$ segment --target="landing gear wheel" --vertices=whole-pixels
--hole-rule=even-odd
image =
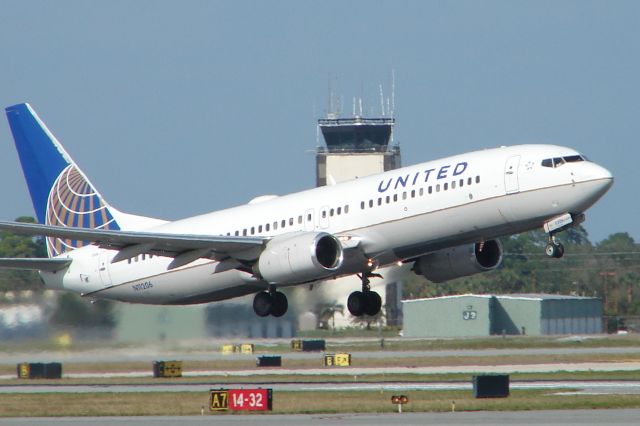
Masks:
[[[559,258],[563,257],[565,251],[564,247],[561,243],[551,242],[546,246],[545,251],[545,253],[550,257],[555,258]]]
[[[357,317],[362,316],[365,310],[365,298],[363,292],[359,291],[354,291],[349,295],[347,303],[347,307],[349,311],[352,315]]]
[[[363,294],[365,302],[364,313],[369,316],[373,316],[377,315],[380,311],[382,305],[382,301],[380,296],[377,292],[373,291],[368,291]]]
[[[288,308],[288,303],[287,298],[285,294],[281,292],[274,292],[271,296],[272,306],[271,304],[270,314],[275,317],[279,317],[283,316],[286,312]]]
[[[347,307],[350,313],[354,316],[359,317],[363,315],[374,316],[379,313],[382,305],[382,301],[380,296],[377,292],[371,291],[355,291],[350,294],[347,303]]]
[[[254,311],[257,315],[261,317],[265,317],[269,315],[273,305],[273,299],[268,292],[260,292],[255,295],[253,303],[253,307]]]

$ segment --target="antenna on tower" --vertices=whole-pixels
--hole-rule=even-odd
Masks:
[[[392,118],[394,117],[395,109],[395,70],[393,69],[392,68],[391,96],[391,109],[390,114]]]
[[[385,115],[385,107],[384,102],[383,87],[381,83],[379,86],[380,95],[380,99],[381,113],[384,118]]]

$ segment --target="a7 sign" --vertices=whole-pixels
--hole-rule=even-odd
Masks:
[[[210,389],[210,411],[224,411],[229,410],[238,411],[242,410],[247,411],[266,411],[272,409],[272,389],[264,389],[260,388],[256,389]]]

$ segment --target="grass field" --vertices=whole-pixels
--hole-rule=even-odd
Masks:
[[[3,395],[0,399],[0,417],[83,416],[135,416],[154,415],[158,416],[181,415],[223,415],[231,413],[209,413],[209,394],[177,393],[142,393],[131,394],[103,393],[68,394],[17,394]],[[474,399],[469,391],[416,391],[406,392],[410,402],[403,407],[404,412],[450,412],[454,406],[457,411],[497,410],[516,411],[522,410],[555,409],[640,408],[640,395],[610,395],[602,396],[580,395],[565,395],[543,391],[516,391],[507,398],[491,399]],[[305,392],[275,391],[273,395],[273,414],[310,413],[395,412],[398,407],[390,402],[392,393],[375,391],[329,392]]]

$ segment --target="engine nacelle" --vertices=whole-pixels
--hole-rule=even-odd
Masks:
[[[337,238],[330,234],[322,232],[305,232],[276,237],[269,241],[254,267],[254,273],[269,283],[280,284],[293,284],[318,280],[329,277],[342,266],[343,258],[343,252],[341,243]]]
[[[438,283],[457,278],[471,275],[492,270],[498,267],[502,260],[502,246],[500,242],[496,240],[490,240],[483,243],[478,243],[450,248],[432,253],[421,257],[416,261],[413,269],[416,274],[422,275],[432,282]]]

